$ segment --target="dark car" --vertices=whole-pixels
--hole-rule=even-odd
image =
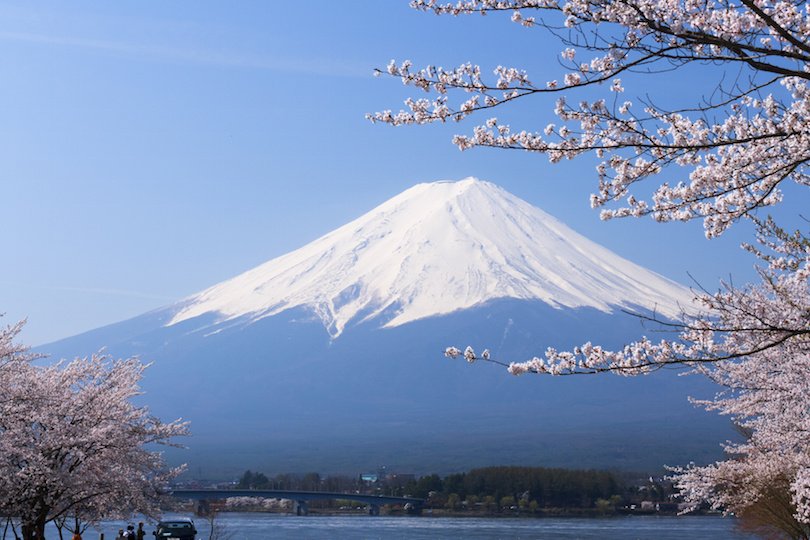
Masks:
[[[158,540],[194,540],[197,532],[193,522],[191,519],[182,518],[180,519],[161,521],[157,524],[157,530],[153,533]]]

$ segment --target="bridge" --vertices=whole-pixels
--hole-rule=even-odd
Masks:
[[[241,490],[219,489],[176,489],[171,491],[170,495],[179,499],[203,501],[220,500],[232,497],[249,497],[285,499],[294,501],[296,515],[308,515],[308,502],[316,500],[347,500],[361,503],[367,505],[370,515],[379,515],[380,507],[387,504],[396,505],[402,505],[408,513],[420,514],[425,500],[417,498],[371,495],[352,493],[277,490]]]

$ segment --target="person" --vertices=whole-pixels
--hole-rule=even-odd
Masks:
[[[119,529],[118,534],[116,537],[116,540],[126,540],[126,537],[124,533],[124,529]]]
[[[143,522],[139,522],[138,524],[138,528],[136,532],[136,540],[144,540],[145,536],[144,524]]]
[[[135,540],[136,537],[134,527],[133,525],[128,525],[127,528],[126,532],[124,533],[124,537],[128,540]]]

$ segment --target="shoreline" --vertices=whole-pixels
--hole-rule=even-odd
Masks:
[[[379,515],[389,517],[463,518],[509,519],[548,519],[552,518],[567,519],[598,519],[632,517],[665,517],[669,518],[704,517],[725,517],[721,512],[711,511],[700,511],[687,514],[679,514],[675,512],[662,511],[620,510],[612,512],[604,512],[586,509],[576,510],[555,509],[541,510],[534,512],[483,512],[453,511],[445,509],[424,509],[421,514],[411,514],[398,509],[388,509],[382,508]],[[364,509],[345,510],[310,508],[307,517],[369,517],[368,511]],[[223,510],[216,513],[217,517],[229,514],[241,514],[296,515],[293,511]],[[196,516],[197,519],[205,519],[205,516]]]

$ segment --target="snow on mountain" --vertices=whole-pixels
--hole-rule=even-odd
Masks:
[[[231,478],[248,468],[275,472],[316,470],[350,474],[383,463],[416,473],[449,472],[501,463],[645,469],[695,460],[704,464],[720,458],[717,440],[733,437],[724,419],[694,408],[685,396],[711,397],[718,389],[670,371],[645,378],[609,377],[515,378],[498,369],[469,369],[464,363],[440,361],[449,335],[455,342],[490,349],[500,361],[524,360],[549,346],[564,350],[588,340],[613,349],[639,336],[637,320],[612,314],[618,308],[653,308],[663,315],[677,315],[679,303],[690,305],[689,291],[594,244],[550,216],[492,184],[472,179],[416,185],[348,224],[303,247],[172,305],[41,347],[38,351],[59,359],[85,355],[104,346],[113,357],[139,356],[152,364],[142,381],[143,401],[157,417],[190,419],[194,435],[189,450],[166,455],[172,464],[187,462],[202,477]]]
[[[691,302],[691,292],[676,283],[628,261],[595,244],[546,213],[489,182],[470,177],[457,182],[447,181],[420,184],[408,189],[355,220],[294,251],[281,256],[180,302],[167,327],[204,314],[215,314],[218,323],[244,317],[253,321],[296,307],[305,307],[316,313],[334,339],[349,325],[382,316],[385,327],[394,327],[431,316],[448,314],[496,299],[538,299],[556,308],[591,307],[606,313],[623,308],[645,307],[672,318]]]

